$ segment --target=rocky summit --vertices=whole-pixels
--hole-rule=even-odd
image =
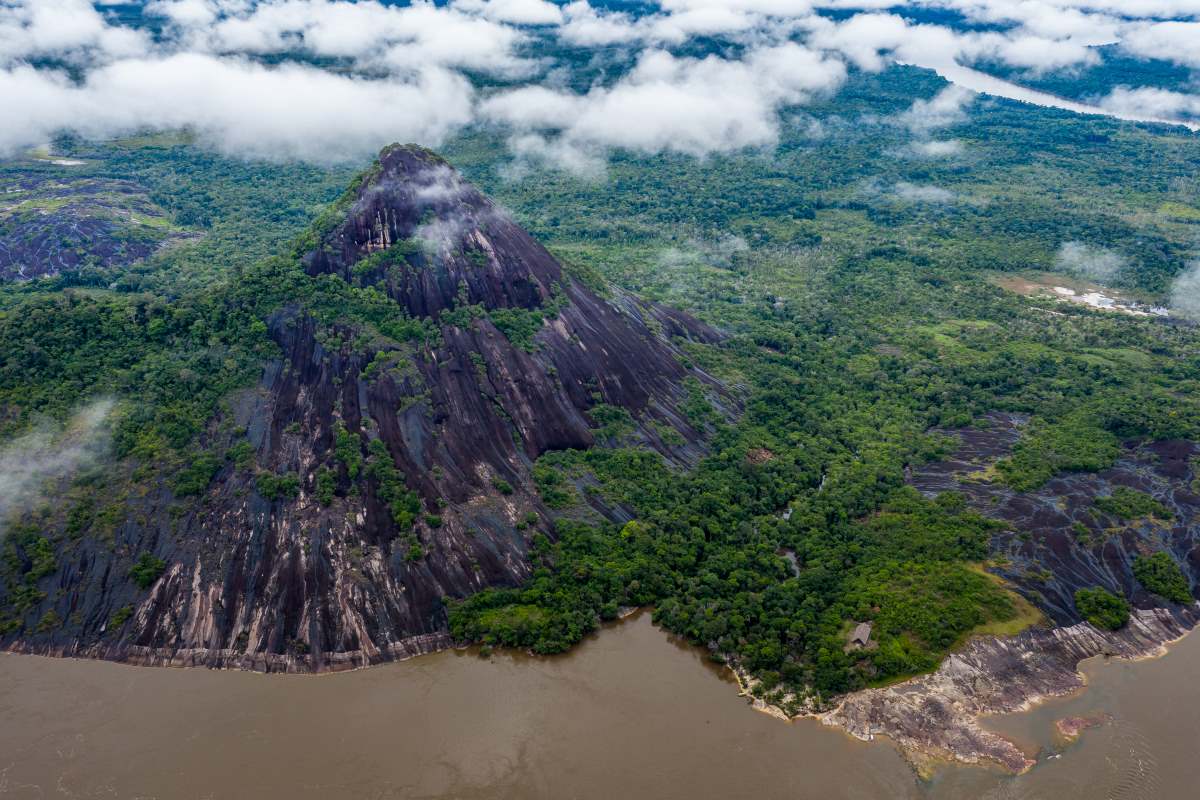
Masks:
[[[317,283],[370,296],[376,324],[370,333],[332,313],[319,319],[311,310],[337,303],[319,289],[303,303],[286,303],[266,321],[279,355],[264,366],[259,385],[230,397],[205,434],[232,454],[182,513],[168,481],[139,500],[140,507],[114,531],[115,546],[85,538],[72,550],[57,579],[60,594],[43,602],[66,622],[53,632],[27,631],[6,643],[12,649],[89,655],[141,663],[231,666],[267,670],[322,670],[362,666],[450,645],[445,602],[493,586],[516,585],[530,573],[529,552],[535,537],[556,535],[532,477],[534,461],[547,451],[603,445],[605,426],[620,420],[624,442],[637,442],[679,465],[693,464],[703,450],[704,433],[679,408],[696,392],[729,402],[718,382],[689,365],[678,345],[686,340],[715,342],[720,334],[684,314],[605,287],[590,288],[569,275],[550,253],[439,157],[416,146],[392,146],[314,226],[289,258]],[[597,515],[622,520],[628,512],[595,502]],[[141,572],[126,563],[134,553],[152,553]]]

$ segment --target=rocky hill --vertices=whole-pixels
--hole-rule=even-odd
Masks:
[[[320,219],[292,257],[317,284],[368,298],[374,311],[372,326],[339,317],[335,291],[286,304],[265,322],[282,356],[265,365],[259,385],[230,398],[203,437],[207,451],[228,453],[210,465],[203,459],[130,503],[126,517],[113,522],[109,541],[87,535],[58,556],[58,571],[41,579],[5,644],[12,649],[83,654],[143,663],[227,665],[259,669],[318,670],[364,665],[448,645],[444,597],[461,597],[488,586],[518,584],[530,573],[530,543],[555,531],[532,478],[534,461],[546,451],[602,445],[619,430],[623,442],[643,444],[676,464],[691,464],[703,452],[704,424],[680,410],[700,399],[728,408],[727,394],[714,380],[693,368],[678,346],[684,341],[717,342],[719,333],[678,312],[571,278],[555,258],[440,158],[418,147],[392,146],[337,205]],[[623,512],[596,504],[597,513],[620,518]],[[56,625],[37,626],[51,614]]]

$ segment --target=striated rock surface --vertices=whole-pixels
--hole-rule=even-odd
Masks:
[[[989,467],[1010,452],[1027,420],[1022,414],[990,413],[985,427],[942,432],[956,437],[960,444],[947,460],[924,465],[909,476],[911,484],[927,495],[956,490],[981,514],[1009,523],[993,540],[994,570],[1062,627],[1030,629],[1011,638],[980,637],[947,658],[936,672],[887,688],[867,690],[849,696],[821,719],[866,740],[882,734],[894,740],[920,770],[944,760],[995,762],[1017,772],[1033,765],[1013,743],[979,725],[980,715],[1022,710],[1045,698],[1069,694],[1083,687],[1078,662],[1099,655],[1138,659],[1160,654],[1166,644],[1183,636],[1200,621],[1200,605],[1160,607],[1167,601],[1146,591],[1133,577],[1132,562],[1139,555],[1165,550],[1179,563],[1195,592],[1200,574],[1200,511],[1195,458],[1200,446],[1187,441],[1126,442],[1114,466],[1101,472],[1060,474],[1036,491],[1019,494],[996,480]],[[1116,632],[1102,631],[1082,621],[1072,599],[1076,589],[1100,586],[1129,599],[1135,609],[1128,624]],[[1150,494],[1172,512],[1172,519],[1121,520],[1097,511],[1095,499],[1122,485]]]
[[[680,342],[718,342],[718,333],[683,314],[616,292],[605,298],[571,278],[548,252],[437,156],[414,146],[392,146],[334,213],[327,215],[298,257],[308,275],[368,293],[379,310],[374,328],[304,309],[330,305],[322,296],[277,312],[267,327],[283,356],[265,366],[260,385],[237,396],[209,427],[206,449],[251,456],[224,462],[198,500],[179,501],[165,480],[145,496],[128,498],[126,516],[107,542],[86,536],[59,555],[58,572],[40,580],[45,599],[24,612],[23,631],[0,641],[11,650],[100,657],[141,663],[306,671],[340,669],[415,655],[449,645],[444,598],[460,598],[486,587],[519,584],[530,572],[528,553],[535,534],[555,535],[531,476],[533,462],[546,451],[605,444],[604,420],[620,415],[624,441],[649,446],[677,465],[693,463],[703,452],[704,431],[695,429],[678,407],[697,391],[732,413],[732,403],[717,382],[686,364]],[[147,590],[129,580],[132,560],[149,552],[166,566]],[[39,633],[37,622],[51,611],[63,625]],[[268,489],[281,475],[295,481],[288,492]],[[620,517],[624,510],[597,506],[596,512]]]
[[[911,483],[927,496],[950,490],[962,493],[975,510],[1009,525],[992,540],[996,572],[1020,590],[1058,624],[1070,625],[1080,621],[1073,599],[1076,589],[1100,586],[1145,609],[1161,605],[1166,601],[1146,591],[1134,578],[1131,565],[1137,556],[1166,550],[1180,566],[1196,594],[1200,582],[1200,444],[1179,440],[1124,442],[1114,466],[1096,473],[1065,473],[1052,478],[1046,485],[1032,492],[1016,492],[995,479],[987,469],[1010,452],[1027,420],[1022,415],[996,413],[988,415],[988,427],[943,432],[957,437],[960,445],[949,459],[921,466],[911,477]],[[1149,494],[1171,512],[1170,519],[1142,518],[1124,521],[1095,507],[1095,500],[1121,486]]]
[[[922,770],[940,760],[954,760],[970,763],[990,760],[1018,773],[1034,765],[1015,744],[978,724],[981,715],[1022,710],[1046,698],[1070,694],[1085,685],[1077,666],[1081,660],[1100,655],[1128,658],[1142,658],[1161,654],[1165,644],[1184,636],[1200,619],[1200,604],[1174,613],[1165,609],[1135,611],[1127,625],[1117,632],[1101,631],[1086,623],[1050,629],[1034,628],[1010,638],[983,637],[971,641],[963,650],[948,657],[936,672],[888,688],[867,690],[849,696],[820,719],[866,741],[878,735],[888,736]]]
[[[74,179],[70,166],[56,168],[45,164],[0,189],[0,282],[29,280],[92,267],[104,269],[125,266],[145,258],[162,246],[197,235],[171,226],[164,211],[149,198],[146,188],[131,181],[96,178]],[[57,162],[70,165],[70,159]]]

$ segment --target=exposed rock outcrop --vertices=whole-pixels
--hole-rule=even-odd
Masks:
[[[822,722],[842,728],[858,738],[870,739],[878,735],[888,736],[921,770],[942,759],[973,763],[990,760],[1019,773],[1034,764],[1013,742],[980,726],[981,715],[1023,710],[1043,699],[1070,694],[1085,685],[1077,667],[1081,660],[1101,655],[1128,658],[1142,658],[1161,654],[1165,644],[1184,636],[1200,619],[1200,605],[1176,613],[1163,609],[1135,611],[1126,627],[1116,632],[1101,631],[1086,623],[1049,629],[1033,628],[1011,638],[983,637],[972,640],[964,649],[949,656],[935,672],[891,687],[861,691],[846,697],[835,709],[821,716]]]
[[[346,199],[316,227],[299,261],[310,276],[364,293],[379,310],[372,326],[344,318],[323,294],[280,310],[267,325],[283,356],[265,367],[259,387],[229,400],[228,411],[211,424],[205,446],[219,452],[239,445],[252,459],[229,460],[197,500],[179,504],[164,481],[158,490],[129,501],[129,514],[107,543],[86,536],[61,557],[58,573],[43,579],[47,599],[25,612],[24,631],[3,644],[12,649],[119,659],[138,663],[229,666],[266,670],[329,670],[410,656],[448,645],[444,599],[462,597],[489,586],[519,584],[530,572],[528,553],[535,534],[555,534],[531,476],[533,462],[546,451],[602,444],[604,419],[619,416],[625,441],[650,447],[675,464],[693,463],[702,453],[704,436],[679,409],[696,392],[733,411],[718,383],[689,365],[678,343],[719,341],[717,332],[682,314],[616,291],[605,298],[570,277],[546,250],[439,158],[418,147],[392,146]],[[129,563],[139,553],[154,553],[167,567],[145,592],[129,581]],[[52,631],[36,632],[37,620],[51,611],[64,623]],[[597,505],[597,512],[620,516],[623,510]]]
[[[1099,586],[1128,599],[1138,608],[1153,608],[1165,602],[1144,589],[1133,577],[1132,564],[1136,557],[1164,549],[1180,565],[1193,588],[1200,583],[1200,444],[1183,440],[1125,441],[1113,466],[1095,473],[1074,472],[1058,475],[1036,491],[1016,493],[988,470],[997,460],[1009,454],[1027,419],[1019,415],[998,413],[987,416],[988,426],[944,432],[959,439],[959,446],[949,459],[921,466],[911,477],[911,483],[928,496],[947,490],[962,493],[974,509],[1009,526],[992,540],[996,572],[1020,590],[1058,624],[1069,625],[1081,621],[1072,599],[1077,589]],[[1126,521],[1099,510],[1094,501],[1121,486],[1148,494],[1170,511],[1167,520],[1147,516]]]
[[[22,281],[72,272],[82,268],[113,269],[141,261],[162,246],[198,235],[172,226],[165,211],[149,199],[146,188],[128,180],[116,180],[93,177],[71,180],[69,165],[54,172],[32,171],[0,189],[0,281]]]
[[[980,726],[979,716],[1025,709],[1044,698],[1069,694],[1084,686],[1077,664],[1098,654],[1133,659],[1159,655],[1166,644],[1181,637],[1200,621],[1200,605],[1161,607],[1166,601],[1146,591],[1134,578],[1131,566],[1135,556],[1161,550],[1171,553],[1194,588],[1200,575],[1200,496],[1195,492],[1197,444],[1184,441],[1126,442],[1115,465],[1101,472],[1061,474],[1036,491],[1019,494],[998,481],[988,468],[1010,452],[1027,420],[1019,414],[989,414],[986,426],[945,432],[958,438],[959,445],[949,459],[923,466],[910,476],[911,483],[927,495],[958,490],[981,513],[1010,524],[993,539],[994,569],[1062,627],[1030,629],[1011,638],[982,637],[971,640],[962,650],[949,656],[936,672],[890,687],[853,693],[820,719],[865,740],[881,734],[892,738],[920,770],[943,759],[969,762],[991,761],[1018,772],[1033,764],[1012,742]],[[1073,599],[1076,589],[1100,586],[1130,599],[1135,609],[1128,624],[1116,632],[1102,631],[1081,621]],[[1150,494],[1172,512],[1172,519],[1117,520],[1099,512],[1093,501],[1121,485]]]

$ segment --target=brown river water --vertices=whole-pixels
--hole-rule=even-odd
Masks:
[[[1046,798],[1052,800],[1196,797],[1200,730],[1200,636],[1186,637],[1164,658],[1136,663],[1088,661],[1089,690],[1028,712],[988,721],[1032,752],[1060,753],[1019,778],[975,767],[951,767],[922,784],[886,741],[863,743],[811,720],[783,722],[749,708],[728,675],[707,662],[700,651],[674,641],[652,625],[646,614],[600,631],[566,656],[543,659],[501,652],[485,660],[472,651],[445,652],[358,672],[316,676],[283,676],[221,671],[143,668],[107,663],[0,654],[0,797],[149,798],[581,798],[803,798],[880,800],[894,798]],[[1054,741],[1053,724],[1060,717],[1103,712],[1112,719],[1068,746]]]

